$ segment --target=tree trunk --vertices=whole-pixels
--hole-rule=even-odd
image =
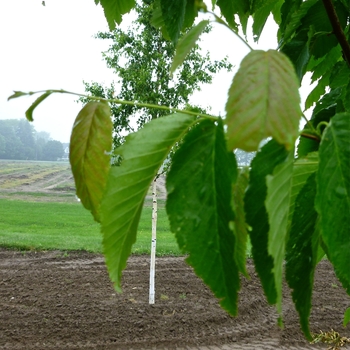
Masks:
[[[152,189],[152,203],[153,201],[152,210],[152,235],[151,252],[150,275],[150,281],[149,300],[149,304],[154,304],[155,300],[155,264],[156,242],[156,236],[157,214],[157,188],[156,190],[157,182],[157,178],[155,178],[153,182]]]

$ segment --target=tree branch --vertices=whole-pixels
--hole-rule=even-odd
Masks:
[[[341,45],[344,57],[349,67],[350,67],[350,45],[347,40],[343,30],[339,21],[339,19],[335,10],[332,0],[322,0],[324,5],[331,24],[333,29],[333,33],[334,33],[340,45]]]

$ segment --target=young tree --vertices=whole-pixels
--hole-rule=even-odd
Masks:
[[[151,24],[152,14],[152,1],[147,0],[135,6],[136,18],[126,30],[115,28],[112,32],[98,33],[96,38],[112,41],[108,51],[103,54],[108,67],[117,75],[117,86],[105,87],[98,83],[85,83],[85,90],[94,96],[99,96],[111,99],[116,98],[121,100],[141,102],[156,105],[165,105],[174,109],[183,108],[189,104],[190,97],[196,90],[200,90],[201,84],[208,84],[212,81],[214,74],[223,69],[231,70],[232,66],[226,58],[221,61],[212,62],[208,53],[202,55],[199,45],[195,45],[186,57],[182,66],[174,74],[170,74],[171,63],[175,53],[175,47],[173,43],[165,39],[160,31]],[[111,103],[111,109],[113,117],[114,145],[118,146],[123,143],[125,135],[142,127],[146,122],[169,114],[169,110],[137,106],[133,104],[121,104]],[[209,26],[204,30],[209,32]],[[82,102],[88,102],[85,97]]]
[[[103,248],[110,277],[118,290],[123,269],[137,235],[137,227],[144,198],[153,179],[173,145],[183,139],[174,157],[167,181],[168,197],[166,207],[171,227],[181,248],[188,253],[187,261],[219,299],[222,307],[232,314],[236,314],[238,293],[240,287],[239,274],[247,274],[245,266],[246,240],[249,233],[254,263],[268,301],[276,306],[282,320],[282,284],[284,264],[286,276],[305,336],[311,340],[309,322],[314,271],[319,260],[326,254],[346,292],[350,294],[350,66],[350,2],[342,0],[291,0],[277,1],[222,0],[212,3],[220,8],[223,18],[211,14],[213,19],[231,29],[234,35],[238,35],[238,19],[245,34],[248,16],[253,16],[253,32],[257,41],[271,12],[278,25],[279,50],[253,50],[244,58],[228,92],[225,119],[185,110],[152,120],[137,132],[127,136],[125,143],[116,150],[121,164],[111,167],[106,152],[112,148],[109,101],[96,96],[79,113],[72,133],[71,162],[83,203],[101,223]],[[180,32],[192,26],[198,11],[209,12],[204,3],[192,0],[157,0],[153,8],[155,21],[177,46],[171,70],[176,70],[210,21],[202,20],[179,41]],[[101,0],[110,29],[121,22],[122,15],[135,6],[134,0],[125,0],[122,7],[119,0]],[[314,107],[311,119],[307,120],[301,111],[298,88],[306,72],[310,72],[317,85],[306,100],[306,108]],[[239,172],[234,154],[235,149],[258,152],[251,163],[249,173]],[[34,108],[55,90],[45,91],[26,113],[31,120]],[[344,316],[344,326],[350,321],[349,307]],[[300,118],[306,119],[305,127],[299,132]],[[11,98],[19,97],[27,93],[16,92]],[[262,141],[271,138],[263,147],[259,147]],[[122,104],[130,104],[119,100],[112,100]],[[135,100],[134,104],[145,105]]]

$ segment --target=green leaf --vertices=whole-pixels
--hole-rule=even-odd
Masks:
[[[96,5],[97,4],[101,4],[104,10],[104,14],[106,19],[107,20],[110,31],[114,30],[116,27],[115,23],[120,24],[122,20],[122,15],[123,15],[127,13],[134,7],[136,3],[135,0],[95,0]]]
[[[326,88],[329,84],[330,71],[323,75],[322,77],[318,82],[316,86],[310,93],[307,98],[305,102],[305,110],[309,109],[313,104],[319,100],[321,96],[325,93],[326,89]]]
[[[320,78],[332,69],[339,59],[341,57],[342,53],[340,46],[341,45],[339,45],[329,50],[329,51],[327,55],[320,59],[316,60],[313,59],[311,64],[309,65],[308,69],[313,71],[312,78],[312,82],[313,82]]]
[[[33,103],[27,110],[25,113],[27,120],[31,121],[35,120],[33,118],[33,112],[35,108],[49,96],[53,93],[50,91],[48,91],[37,98]]]
[[[255,0],[254,2],[253,0],[253,7],[251,11],[253,14],[254,21],[252,26],[254,38],[255,41],[258,41],[262,32],[268,17],[272,11],[276,8],[280,8],[283,2],[284,1],[278,0],[262,0],[264,1],[259,0]]]
[[[21,91],[12,91],[15,93],[13,94],[12,95],[8,97],[8,101],[15,98],[19,98],[18,97],[30,95],[30,93],[26,93]]]
[[[318,156],[318,152],[312,152],[302,158],[297,159],[294,163],[293,168],[292,188],[290,202],[289,216],[291,221],[293,214],[295,201],[300,191],[303,187],[310,176],[317,171],[319,161]]]
[[[183,63],[187,55],[196,44],[196,42],[209,23],[209,20],[203,20],[195,26],[187,33],[183,36],[179,42],[178,42],[175,55],[169,72],[173,73],[177,68],[179,66]]]
[[[265,205],[265,200],[267,193],[266,176],[273,173],[275,167],[286,160],[288,153],[284,147],[272,139],[256,155],[251,164],[251,168],[249,178],[249,184],[245,196],[245,211],[247,224],[251,226],[250,233],[250,237],[252,245],[252,252],[256,270],[261,280],[264,291],[270,304],[275,304],[277,297],[273,272],[273,259],[268,252],[268,239],[269,225],[268,216]]]
[[[344,316],[343,325],[345,328],[347,325],[350,321],[350,306],[345,312]]]
[[[70,151],[69,155],[72,171],[75,181],[77,195],[86,209],[90,210],[96,221],[100,221],[99,209],[106,183],[110,166],[110,157],[107,153],[111,151],[112,147],[112,125],[110,108],[108,104],[104,102],[90,102],[85,105],[76,118],[73,127],[70,142]]]
[[[196,273],[211,289],[220,302],[221,306],[234,316],[237,312],[237,294],[240,286],[238,269],[234,259],[235,239],[234,235],[230,228],[234,219],[234,214],[231,208],[231,201],[232,185],[237,175],[237,165],[233,153],[227,152],[222,122],[216,123],[209,120],[204,120],[189,132],[183,144],[174,157],[172,166],[167,178],[168,199],[166,207],[170,222],[171,229],[175,234],[180,248],[189,254],[187,261],[194,269]]]
[[[288,218],[290,203],[292,183],[293,163],[293,152],[291,152],[286,160],[275,167],[272,175],[266,175],[267,194],[265,202],[266,210],[268,214],[269,227],[268,238],[268,254],[273,257],[274,264],[273,271],[277,296],[277,310],[281,318],[282,315],[282,289],[283,267],[286,240],[288,224]]]
[[[195,121],[195,117],[182,114],[176,114],[152,120],[137,132],[127,136],[124,144],[115,151],[116,155],[122,158],[120,166],[113,166],[110,170],[105,193],[101,205],[101,219],[103,239],[103,250],[110,277],[116,289],[120,291],[121,274],[126,265],[127,258],[130,254],[132,245],[136,240],[137,228],[144,200],[150,185],[171,148],[175,143],[179,141],[187,130]]]
[[[181,30],[184,22],[186,9],[186,0],[175,0],[177,1],[169,0],[160,0],[161,8],[166,29],[172,41],[172,42],[176,44],[180,35]]]
[[[317,263],[318,244],[319,234],[315,229],[317,217],[317,214],[314,208],[314,204],[316,191],[316,180],[315,182],[316,173],[313,173],[307,180],[301,191],[299,193],[296,199],[294,214],[286,250],[287,250],[286,259],[286,279],[291,289],[293,289],[292,294],[293,299],[300,318],[301,327],[306,337],[310,340],[312,339],[309,327],[309,319],[311,307],[313,283],[315,267]]]
[[[288,58],[283,54],[273,50],[266,51],[252,51],[244,58],[230,88],[226,108],[227,116],[225,120],[228,127],[227,133],[229,150],[240,148],[246,151],[255,151],[262,140],[270,136],[283,145],[288,149],[292,149],[298,134],[299,121],[301,114],[299,105],[300,101],[298,90],[299,84],[294,68]]]
[[[238,30],[238,26],[235,20],[234,14],[235,15],[236,13],[239,17],[241,22],[245,23],[246,22],[245,17],[248,17],[249,13],[249,1],[245,0],[218,0],[216,4],[219,7],[222,14],[225,18],[228,24],[236,31]],[[243,30],[245,33],[245,29],[243,26]]]
[[[310,8],[316,4],[317,4],[318,0],[310,0],[306,1],[302,1],[300,6],[297,10],[297,11],[293,13],[290,19],[287,23],[285,31],[283,37],[283,42],[286,43],[292,36],[295,32],[302,24],[303,19],[306,17],[309,12]],[[309,25],[305,25],[305,28],[309,28],[310,25],[308,22]]]
[[[320,225],[323,241],[327,248],[327,254],[334,267],[337,276],[346,290],[350,295],[350,271],[349,267],[350,257],[350,180],[350,113],[340,113],[333,117],[329,125],[324,132],[320,147],[319,154],[320,161],[317,176],[317,193],[315,205],[320,218]]]
[[[309,37],[306,33],[302,33],[296,36],[291,40],[284,45],[282,49],[282,52],[287,55],[293,64],[300,82],[301,82],[306,70],[308,62],[310,57],[309,50]]]
[[[236,183],[233,188],[233,202],[232,206],[234,209],[235,214],[234,227],[235,242],[234,256],[236,264],[239,270],[245,277],[249,277],[246,267],[247,243],[247,239],[248,235],[247,226],[245,218],[244,205],[244,199],[245,191],[248,185],[249,177],[249,167],[244,167],[240,172]]]

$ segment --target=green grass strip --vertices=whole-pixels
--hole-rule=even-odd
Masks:
[[[102,238],[99,225],[93,219],[89,212],[84,209],[80,203],[33,202],[5,199],[0,199],[0,246],[15,249],[47,250],[56,249],[65,251],[74,250],[83,250],[98,253],[102,253]],[[164,201],[159,201],[157,231],[157,255],[181,255],[174,236],[170,231],[169,225],[164,206]],[[147,201],[142,213],[138,231],[137,241],[133,247],[132,254],[150,254],[151,240],[151,217],[152,209]]]

